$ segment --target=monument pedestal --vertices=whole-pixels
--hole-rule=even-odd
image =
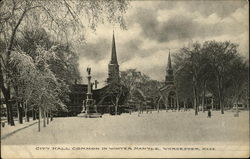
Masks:
[[[101,118],[102,116],[102,114],[98,113],[97,110],[97,105],[96,107],[95,103],[93,99],[89,99],[87,98],[91,96],[92,95],[87,95],[86,104],[86,109],[84,109],[85,108],[84,106],[84,102],[83,104],[83,109],[82,111],[79,115],[78,113],[78,117],[93,118]]]

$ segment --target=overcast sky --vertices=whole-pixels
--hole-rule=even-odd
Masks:
[[[248,19],[248,5],[247,1],[239,1],[235,0],[233,1],[153,1],[132,1],[126,15],[127,30],[123,30],[118,27],[114,27],[116,42],[117,55],[121,71],[131,68],[135,68],[148,75],[152,78],[160,81],[164,80],[166,64],[167,64],[168,50],[170,47],[172,55],[180,48],[187,45],[192,42],[198,41],[202,42],[208,40],[212,40],[223,41],[228,40],[239,44],[239,50],[244,57],[248,58],[248,40],[249,42],[248,31],[249,26]],[[85,84],[86,78],[86,67],[91,66],[92,70],[93,80],[96,79],[100,82],[100,86],[103,86],[108,74],[108,64],[110,60],[113,25],[106,24],[98,26],[96,32],[87,32],[86,44],[82,44],[77,50],[80,55],[80,71]]]

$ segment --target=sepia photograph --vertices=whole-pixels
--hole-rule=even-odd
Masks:
[[[6,159],[37,158],[41,159],[50,158],[249,158],[249,152],[249,36],[249,1],[245,0],[0,0],[0,104],[1,158]]]

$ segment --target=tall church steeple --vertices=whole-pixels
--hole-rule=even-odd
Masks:
[[[115,41],[114,30],[113,32],[112,46],[111,60],[110,63],[113,64],[118,64],[116,52],[116,46]]]
[[[114,30],[113,32],[112,47],[111,58],[110,62],[108,66],[108,76],[107,83],[109,84],[114,83],[118,83],[120,81],[119,70],[118,59],[117,61],[116,46],[115,41]]]
[[[169,50],[168,63],[168,69],[172,69],[171,61],[170,50]]]
[[[174,78],[172,66],[171,62],[171,58],[170,49],[169,50],[168,62],[166,72],[165,83],[168,84],[173,84],[174,82]]]

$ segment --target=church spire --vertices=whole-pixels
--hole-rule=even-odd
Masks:
[[[171,61],[170,50],[169,48],[169,51],[168,62],[167,69],[172,69]]]
[[[119,67],[117,59],[116,48],[115,41],[114,30],[113,33],[112,45],[111,60],[108,67],[108,77],[107,82],[108,84],[115,83],[119,83],[120,79],[119,72]]]
[[[114,30],[113,33],[112,46],[111,59],[110,63],[113,64],[118,64],[116,52],[116,48],[115,41]]]
[[[172,66],[171,61],[171,57],[170,50],[169,48],[169,53],[167,67],[166,72],[165,83],[168,84],[173,84],[174,78]]]

